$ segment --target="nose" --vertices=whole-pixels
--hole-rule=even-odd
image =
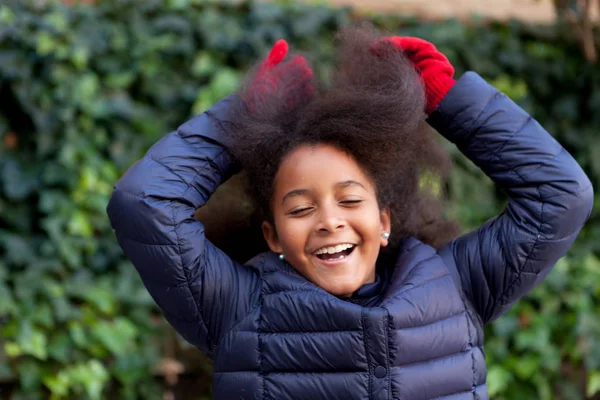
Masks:
[[[337,212],[331,207],[322,207],[320,211],[320,217],[316,227],[318,231],[322,233],[327,232],[333,233],[337,230],[342,229],[346,226],[346,222],[344,218]]]

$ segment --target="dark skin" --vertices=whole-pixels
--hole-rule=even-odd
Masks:
[[[313,146],[303,145],[290,152],[283,160],[275,178],[275,189],[271,200],[274,224],[264,221],[263,234],[271,250],[284,256],[293,267],[310,281],[332,294],[341,297],[348,297],[363,285],[375,281],[375,265],[381,247],[389,244],[384,232],[390,232],[390,210],[381,210],[378,203],[374,184],[350,155],[330,145],[321,144]]]
[[[265,62],[258,65],[240,92],[243,101],[233,110],[234,122],[227,130],[227,148],[248,174],[249,189],[261,218],[263,234],[271,250],[284,256],[288,262],[311,282],[338,296],[349,296],[363,285],[375,280],[375,264],[388,265],[400,243],[405,237],[414,237],[438,249],[458,234],[458,224],[445,218],[441,201],[420,185],[422,172],[443,178],[451,166],[450,158],[426,126],[424,110],[426,101],[423,83],[412,61],[390,43],[378,47],[375,55],[372,46],[383,38],[372,30],[359,28],[342,31],[331,88],[325,92],[312,91],[312,76],[305,62],[285,61],[285,52],[275,46]],[[321,254],[324,247],[334,253],[346,252],[335,257]],[[382,235],[392,226],[391,243]],[[379,251],[387,245],[385,257]],[[354,199],[348,194],[365,198]]]

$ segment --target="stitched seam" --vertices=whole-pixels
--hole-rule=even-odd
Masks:
[[[204,112],[213,120],[213,121],[217,123],[219,127],[222,132],[228,132],[228,130],[224,125],[223,121],[217,117],[216,117],[214,113],[209,110]],[[228,121],[229,123],[231,122],[229,121]],[[231,106],[230,109],[232,108]]]
[[[523,183],[527,183],[527,177],[536,173],[545,166],[544,163],[540,162],[537,167],[533,170],[528,172],[528,174],[524,177],[517,174],[520,179],[521,179]],[[542,201],[552,197],[566,195],[570,193],[560,193],[553,195],[544,198],[540,197]],[[560,152],[552,156],[552,159],[546,161],[552,161],[562,153],[567,151],[562,147]],[[520,167],[520,165],[516,165],[506,171],[507,172],[513,172],[517,173],[516,169]],[[542,183],[540,184],[543,185],[547,184],[550,182]]]
[[[399,328],[393,327],[393,330],[398,331],[404,331],[413,329],[417,329],[425,327],[441,322],[454,318],[458,316],[465,311],[464,310],[464,309],[457,313],[442,319],[439,319],[429,323],[417,326],[412,326],[404,328]]]
[[[359,333],[362,331],[360,330],[337,330],[335,331],[312,332],[261,332],[261,334],[266,335],[319,335],[323,334],[342,333]],[[257,333],[253,331],[248,331],[244,330],[246,331],[239,331],[237,332]]]
[[[215,371],[217,370],[213,371],[213,375],[227,374],[236,373],[252,373],[259,374],[259,371],[253,370],[244,370],[226,371]]]
[[[248,312],[248,314],[237,322],[233,324],[231,328],[220,337],[222,337],[221,342],[222,342],[231,334],[232,334],[236,327],[251,317],[255,310],[257,310],[260,306],[258,303],[253,309]],[[237,330],[236,333],[250,333],[257,334],[257,332],[255,331],[241,331]],[[214,353],[217,354],[221,343],[217,343],[215,346]]]
[[[396,296],[392,297],[387,300],[388,301],[396,299],[400,299],[404,297],[405,296],[399,296],[401,295],[409,292],[415,289],[421,288],[422,287],[433,281],[441,279],[446,277],[450,275],[449,271],[443,275],[430,279],[429,279],[417,286],[412,287],[401,292]]]
[[[363,341],[364,343],[367,362],[368,378],[368,395],[369,399],[372,399],[372,364],[367,337],[365,326],[366,314],[366,310],[363,308],[361,311],[361,320],[363,335]]]
[[[463,390],[447,394],[430,399],[431,400],[439,400],[452,396],[459,394],[473,393],[473,390],[471,389],[469,390]]]
[[[259,300],[257,305],[248,312],[248,314],[237,322],[233,324],[231,328],[225,333],[220,337],[222,337],[221,341],[227,337],[230,333],[234,331],[234,329],[251,316],[252,316],[253,312],[261,306],[260,300],[263,295],[259,294]],[[259,293],[262,293],[262,289],[264,281],[259,274],[260,284],[257,290],[261,291]],[[235,267],[244,268],[246,266],[241,265],[235,265]],[[252,269],[252,272],[257,275],[258,275],[256,270]],[[215,344],[215,352],[217,351],[216,349],[220,343]],[[264,265],[264,258],[262,262]],[[256,334],[258,332],[252,332]],[[241,332],[240,330],[236,332]],[[232,261],[234,264],[236,263]]]
[[[363,370],[351,370],[339,372],[340,371],[306,371],[292,370],[288,371],[284,370],[275,370],[268,373],[270,375],[275,375],[280,374],[284,375],[289,374],[293,375],[298,374],[312,374],[316,375],[329,374],[329,375],[338,374],[342,375],[347,374],[351,374],[353,375],[359,373],[363,374],[366,372]],[[258,371],[251,370],[247,370],[239,371],[223,371],[215,372],[215,374],[218,373],[222,374],[226,373],[249,372],[254,373],[258,373]]]
[[[171,313],[166,310],[162,309],[162,311],[164,314],[172,319],[188,324],[199,323],[197,322],[201,323],[204,328],[208,330],[202,319],[194,319],[190,320],[188,319],[182,318]]]
[[[131,237],[130,236],[119,233],[118,232],[118,237],[146,246],[156,246],[163,247],[172,246],[176,246],[176,243],[149,243],[138,240]]]
[[[545,203],[541,203],[540,222],[536,236],[536,239],[531,248],[525,260],[522,265],[518,268],[518,272],[516,277],[514,277],[512,281],[498,298],[494,304],[492,309],[495,309],[498,305],[502,305],[504,298],[508,296],[508,293],[512,288],[516,282],[521,276],[522,271],[524,270],[536,247],[541,237],[539,233],[541,228],[544,224],[544,207]],[[539,186],[538,189],[538,198],[539,196]]]
[[[221,131],[226,132],[227,130],[225,129],[221,120],[215,116],[214,111],[213,113],[210,109],[203,112],[212,122],[216,122],[219,126],[220,129],[221,127]],[[184,124],[177,129],[176,132],[181,139],[185,141],[188,145],[192,145],[193,146],[188,140],[180,135],[180,132],[185,133],[185,134],[193,137],[194,133],[182,127],[186,125],[187,124]],[[210,138],[207,138],[210,140],[214,142],[220,143],[214,139]]]
[[[175,224],[175,216],[176,212],[173,202],[170,205],[172,212],[172,223],[173,223],[177,246],[180,262],[187,285],[188,290],[196,308],[196,312],[197,312],[203,325],[205,325],[207,333],[206,337],[207,347],[212,353],[215,345],[211,344],[212,340],[210,336],[210,332],[204,321],[203,316],[201,312],[201,308],[199,305],[197,300],[192,291],[188,272],[184,264],[178,230],[178,225]],[[189,189],[189,185],[182,195],[185,197],[185,195]],[[206,249],[202,249],[202,253],[200,254],[199,258],[203,258],[204,250]],[[201,274],[204,275],[205,269],[204,267]]]
[[[464,307],[465,305],[465,319],[467,324],[467,328],[469,340],[469,350],[471,357],[472,379],[472,391],[474,388],[476,383],[475,378],[476,375],[475,370],[475,358],[473,350],[473,336],[472,336],[470,320],[468,311],[465,303],[463,302]]]
[[[482,244],[481,239],[479,235],[480,231],[479,230],[477,236],[478,248],[479,258],[479,262],[481,266],[485,265],[484,262],[483,257]],[[483,269],[484,280],[489,294],[491,297],[492,293],[488,281],[488,279],[485,273],[485,269]],[[472,277],[471,279],[470,286],[473,286],[472,281]]]
[[[197,178],[200,175],[201,171],[207,171],[211,172],[211,170],[218,171],[221,179],[223,179],[223,175],[218,165],[214,160],[221,157],[225,154],[227,154],[225,149],[221,149],[221,151],[213,157],[202,161],[208,164],[211,168],[207,168],[206,166],[199,165],[199,170],[195,171],[194,177],[193,179]],[[160,165],[166,169],[175,176],[188,187],[182,196],[184,196],[189,188],[196,188],[191,184],[189,183],[181,176],[170,167],[160,161],[156,159],[149,153],[148,159]],[[181,140],[185,141],[187,145],[193,147],[187,140],[183,138],[176,132],[181,139]],[[190,204],[194,207],[196,205]]]
[[[546,161],[553,161],[562,154],[565,153],[566,153],[566,149],[565,149],[561,146],[558,153],[552,155],[552,158]],[[527,176],[535,174],[539,170],[545,166],[543,162],[539,162],[537,168],[532,171],[529,172]]]
[[[506,250],[503,246],[499,246],[500,250],[500,254],[502,255],[503,259],[503,265],[508,265],[509,259],[508,254],[507,256]],[[500,232],[498,232],[498,235],[500,235]],[[529,234],[532,234],[530,231]],[[518,228],[521,229],[521,227]],[[533,234],[535,234],[534,232]]]
[[[423,245],[425,245],[421,242],[416,241],[411,247],[406,247],[402,249],[402,253],[406,253],[411,251],[415,248]]]
[[[453,135],[457,140],[452,140],[458,144],[458,142],[464,143],[468,142],[471,138],[476,132],[467,133],[466,137],[462,137],[465,135],[464,132],[469,132],[474,124],[478,121],[481,116],[485,111],[490,104],[498,98],[502,98],[504,97],[502,93],[496,89],[496,91],[493,95],[482,108],[476,118],[474,118],[468,128],[461,128],[459,124],[457,131]],[[455,129],[456,123],[456,113],[448,114],[443,108],[438,108],[438,111],[441,116],[443,120],[447,120],[446,126],[452,126],[452,129]]]
[[[412,270],[414,270],[422,264],[431,260],[432,260],[439,256],[437,255],[439,254],[435,253],[426,258],[417,262],[414,266]]]
[[[160,246],[174,246],[178,243],[147,243],[130,237],[126,235],[119,234],[119,236],[143,245]],[[137,199],[142,200],[149,198],[153,198],[153,196],[142,196],[119,188],[115,190],[115,193],[118,192],[131,196]],[[171,206],[172,206],[173,201],[164,201]],[[173,228],[177,225],[173,224]],[[174,221],[173,217],[171,221]]]
[[[390,333],[390,325],[392,325],[392,320],[388,309],[384,308],[386,312],[387,316],[388,322],[385,326],[385,334],[387,338],[387,349],[386,368],[388,372],[387,380],[388,382],[388,399],[392,398],[391,385],[391,378],[392,374],[391,372],[390,357],[391,359],[390,352],[390,343],[392,339]]]
[[[501,145],[499,149],[493,153],[490,159],[490,164],[497,159],[503,164],[506,165],[505,161],[500,159],[500,154],[509,141],[522,132],[523,130],[533,119],[529,114],[521,126],[521,127],[513,131],[510,136],[506,138],[506,139]],[[512,168],[518,168],[516,166]],[[490,147],[485,147],[488,148]]]
[[[189,189],[190,185],[188,182],[170,167],[156,159],[150,154],[148,154],[148,159],[156,163],[164,168],[169,172],[176,176],[179,180],[187,186],[186,191],[183,193],[187,192],[187,189]]]
[[[490,105],[497,100],[503,98],[503,94],[497,90],[494,94],[481,109],[478,115],[472,121],[468,128],[462,130],[468,132],[466,137],[461,138],[461,142],[466,143],[472,140],[472,138],[480,129],[473,129],[473,125],[475,125],[486,111]],[[456,118],[451,118],[453,124]]]
[[[562,196],[576,196],[594,187],[591,184],[581,189],[574,192],[561,193],[552,195],[547,197],[545,197],[541,200],[546,200],[551,199]]]
[[[261,399],[266,399],[266,382],[265,384],[266,375],[263,369],[264,351],[263,339],[262,335],[261,328],[263,317],[263,304],[264,298],[261,292],[259,303],[260,311],[259,311],[257,332],[258,338],[258,359],[259,375],[261,378],[261,392],[262,394]]]
[[[265,296],[273,296],[281,294],[298,293],[308,292],[312,294],[312,293],[321,295],[323,297],[329,297],[329,295],[323,293],[322,290],[318,289],[291,289],[293,290],[273,291],[262,294]]]
[[[412,361],[408,363],[394,366],[393,368],[400,369],[406,368],[408,366],[413,367],[411,366],[416,366],[420,364],[423,364],[437,361],[465,354],[469,351],[467,350],[462,350],[464,351],[455,352],[445,355],[420,361]]]
[[[227,161],[231,160],[231,154],[227,151],[225,147],[220,140],[207,137],[203,137],[204,140],[216,145],[221,148],[221,153],[217,154],[215,157],[205,160],[212,165],[214,169],[220,171],[220,168],[218,168],[218,164],[214,161],[218,158],[225,156]],[[188,145],[195,149],[195,146],[191,143],[185,137],[181,136],[181,133],[191,136],[195,135],[194,133],[180,127],[174,133],[179,137]],[[203,112],[214,122],[218,124],[221,131],[225,132],[229,131],[224,126],[222,121],[216,117],[215,117],[213,113],[209,111]]]
[[[461,142],[468,142],[475,133],[473,132],[467,133],[466,137],[462,137],[464,134],[464,132],[469,132],[472,128],[472,126],[476,123],[487,108],[495,99],[501,95],[501,92],[497,91],[493,95],[482,108],[476,118],[474,118],[468,128],[461,128],[459,125],[456,133],[460,132],[460,134],[453,134],[454,137],[459,136],[457,139]],[[441,107],[438,111],[444,119],[449,121],[445,124],[448,126],[452,126],[452,130],[456,125],[456,112],[451,115],[444,111]]]

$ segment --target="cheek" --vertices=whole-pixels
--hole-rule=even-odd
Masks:
[[[281,245],[284,249],[291,250],[295,252],[301,251],[304,248],[310,229],[308,225],[300,220],[288,220],[280,221],[277,226]]]
[[[372,236],[379,236],[381,229],[381,223],[380,214],[379,210],[374,208],[364,212],[360,217],[360,225],[361,225],[365,235]]]

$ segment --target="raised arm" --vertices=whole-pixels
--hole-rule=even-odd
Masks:
[[[431,43],[417,37],[387,37],[381,42],[388,42],[405,53],[414,64],[423,81],[427,99],[426,111],[429,124],[454,144],[508,194],[509,202],[503,213],[487,222],[477,230],[460,237],[441,249],[440,253],[449,266],[457,284],[475,307],[484,322],[489,322],[503,313],[517,300],[534,288],[549,272],[558,259],[566,253],[591,212],[593,193],[590,181],[577,163],[558,142],[521,108],[474,73],[467,73],[458,82],[453,79],[454,69],[446,57]],[[373,48],[376,52],[379,41]]]
[[[593,201],[593,191],[589,179],[571,155],[530,116],[506,96],[488,84],[476,74],[471,72],[464,75],[451,89],[427,122],[452,142],[507,193],[509,200],[505,210],[476,230],[454,240],[440,252],[450,266],[456,268],[462,288],[475,307],[484,322],[489,322],[508,310],[514,302],[529,292],[549,273],[552,267],[568,250],[590,214]]]
[[[223,130],[227,128],[228,113],[236,97],[230,97],[218,103],[208,111],[184,124],[157,142],[142,159],[132,166],[118,182],[108,205],[107,211],[119,243],[138,271],[146,287],[172,326],[187,340],[208,354],[213,351],[222,333],[247,314],[256,303],[259,281],[255,273],[248,268],[238,265],[205,238],[203,225],[193,217],[195,210],[205,204],[215,189],[232,174],[232,160],[222,143]]]
[[[108,214],[121,246],[136,268],[149,292],[163,311],[166,318],[184,338],[210,355],[218,345],[220,338],[257,306],[261,280],[255,270],[237,264],[205,238],[203,225],[193,217],[196,209],[203,206],[221,183],[231,175],[233,162],[232,157],[225,147],[227,130],[236,128],[235,112],[250,110],[260,105],[262,99],[287,93],[312,93],[311,81],[312,74],[305,59],[299,56],[283,64],[288,48],[286,41],[278,41],[267,58],[257,70],[242,97],[232,96],[218,103],[208,111],[184,124],[155,144],[142,159],[132,166],[116,185],[107,209]],[[287,101],[291,103],[302,100],[291,96]],[[292,91],[299,84],[305,91]]]

